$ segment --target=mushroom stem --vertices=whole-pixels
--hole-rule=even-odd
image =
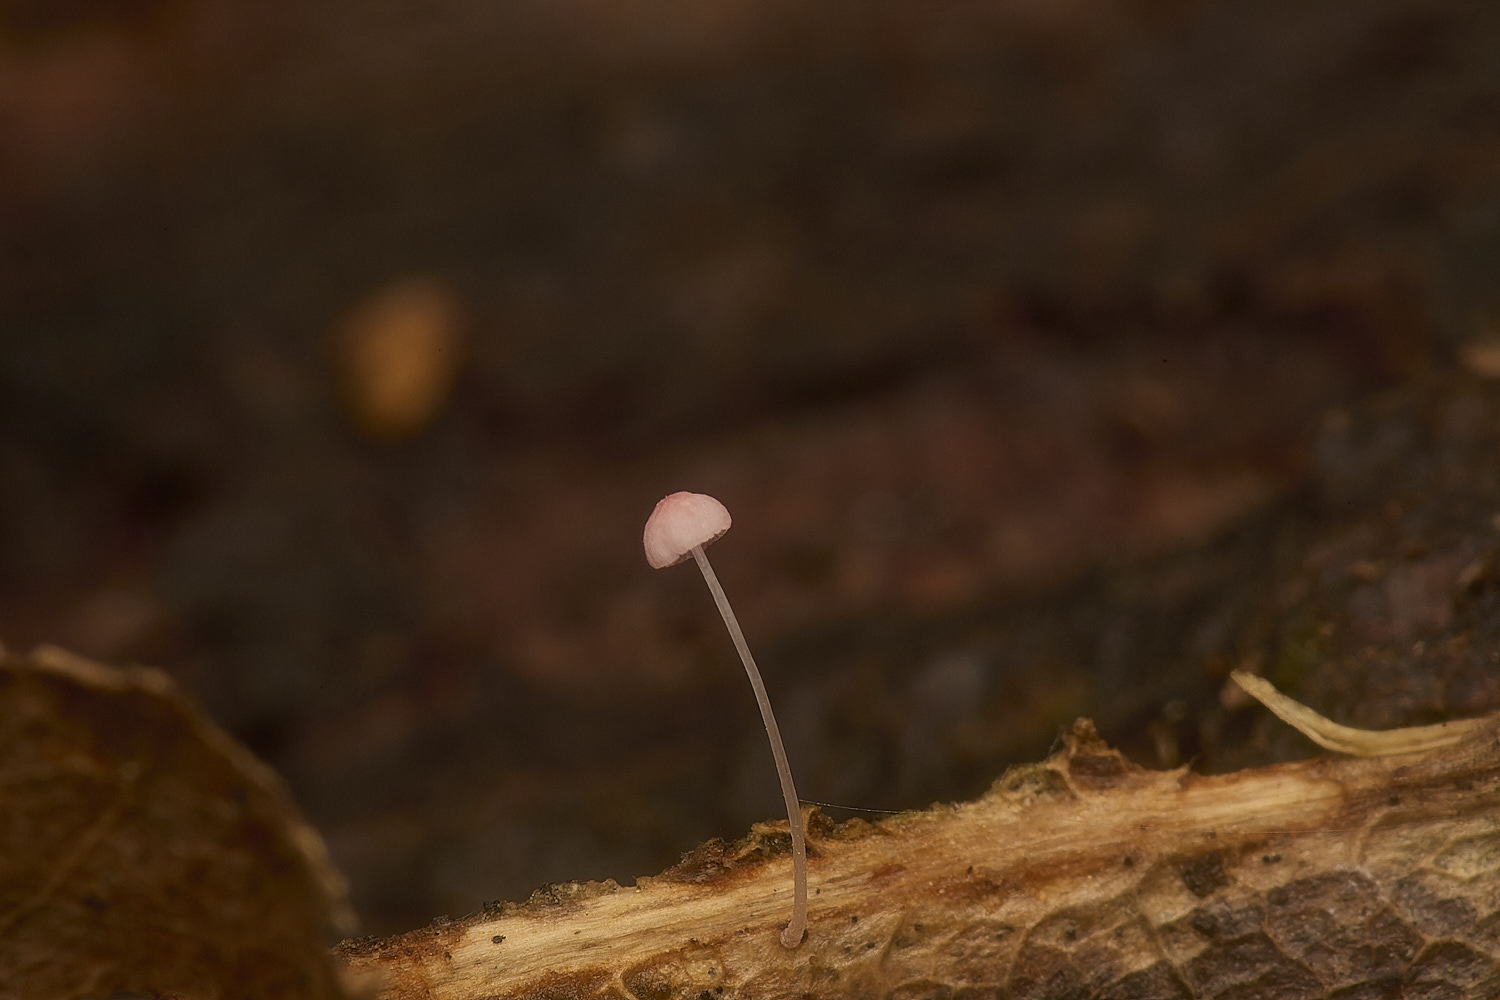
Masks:
[[[794,901],[792,918],[782,931],[780,941],[785,948],[796,948],[802,941],[806,925],[807,903],[806,847],[804,829],[799,801],[777,723],[762,679],[734,613],[701,545],[694,545],[691,552],[703,575],[743,663],[756,698],[770,742],[787,809],[792,841],[794,877]]]

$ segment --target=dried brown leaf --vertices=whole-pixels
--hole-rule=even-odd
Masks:
[[[106,997],[121,990],[216,998],[335,998],[345,995],[322,941],[331,924],[345,931],[351,920],[342,879],[331,866],[319,835],[303,820],[278,776],[208,720],[163,672],[143,667],[116,669],[45,647],[26,657],[0,657],[0,997]]]

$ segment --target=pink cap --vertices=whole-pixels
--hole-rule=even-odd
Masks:
[[[716,499],[704,494],[676,492],[659,501],[646,523],[643,536],[646,557],[652,568],[665,568],[685,561],[694,546],[707,545],[721,537],[732,525],[728,510]]]

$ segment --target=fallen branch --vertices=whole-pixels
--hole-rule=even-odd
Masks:
[[[1223,776],[1143,771],[1103,744],[1087,721],[1075,723],[1062,751],[1040,764],[1010,770],[978,801],[905,814],[873,825],[857,820],[837,826],[809,810],[812,902],[807,940],[793,952],[776,943],[792,885],[786,824],[766,825],[735,846],[710,841],[664,874],[625,888],[610,882],[552,886],[530,899],[392,938],[344,942],[338,954],[388,1000],[548,997],[1083,997],[1321,997],[1358,987],[1475,998],[1500,996],[1500,745],[1494,718],[1452,745],[1417,755],[1309,760]]]

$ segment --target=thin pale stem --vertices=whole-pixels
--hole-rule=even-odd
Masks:
[[[763,681],[736,618],[720,584],[701,546],[694,546],[691,551],[704,577],[744,665],[758,704],[770,742],[787,809],[792,840],[794,875],[794,902],[792,918],[781,933],[780,942],[787,948],[796,948],[803,939],[806,924],[807,902],[806,845],[800,806],[784,747]]]

